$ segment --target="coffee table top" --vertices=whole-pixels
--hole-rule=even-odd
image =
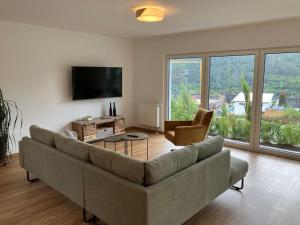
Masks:
[[[110,136],[103,139],[103,141],[108,142],[121,142],[125,140],[129,141],[133,141],[142,140],[149,138],[149,136],[147,134],[138,132],[130,132],[128,133],[117,135]],[[127,136],[129,135],[127,134],[136,136],[137,137]]]
[[[138,132],[131,132],[124,134],[122,137],[123,140],[133,141],[142,140],[149,138],[149,136],[147,134]],[[133,135],[137,137],[129,136],[127,135]]]
[[[121,138],[123,137],[122,136],[126,135],[127,134],[121,134],[117,135],[114,135],[104,138],[103,141],[108,142],[121,142],[125,140]]]

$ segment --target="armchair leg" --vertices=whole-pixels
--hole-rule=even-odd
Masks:
[[[239,191],[243,189],[244,187],[244,178],[242,178],[241,181],[241,186],[240,187],[236,186],[235,185],[231,186],[231,189]]]
[[[37,178],[31,179],[30,176],[29,172],[27,170],[26,173],[27,181],[33,183],[39,181],[39,179]]]

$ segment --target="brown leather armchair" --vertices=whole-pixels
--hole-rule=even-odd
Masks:
[[[208,130],[213,116],[213,111],[210,111],[200,108],[197,113],[193,121],[165,121],[165,138],[172,142],[174,145],[179,146],[184,146],[202,141],[207,137]]]

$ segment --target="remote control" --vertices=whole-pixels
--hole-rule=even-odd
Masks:
[[[139,135],[127,134],[127,136],[137,138],[138,136]]]

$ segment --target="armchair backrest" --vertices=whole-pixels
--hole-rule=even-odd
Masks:
[[[192,125],[203,125],[208,127],[209,126],[213,116],[213,111],[209,111],[205,109],[199,108],[198,112],[196,114],[194,119],[192,123]]]

